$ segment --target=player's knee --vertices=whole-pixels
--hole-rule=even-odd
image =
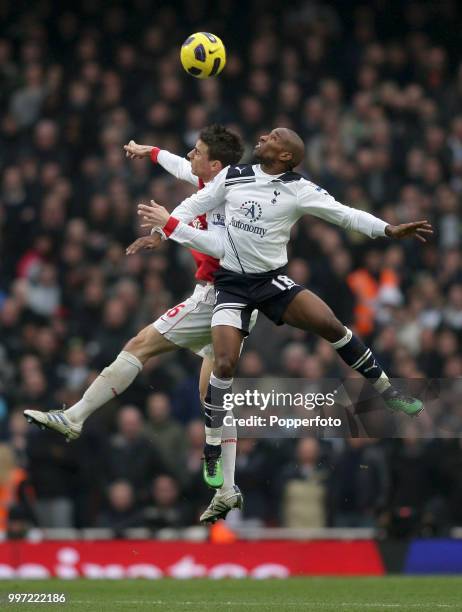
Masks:
[[[236,362],[233,358],[228,355],[216,355],[214,362],[214,372],[217,377],[222,378],[233,378],[236,367]]]
[[[137,354],[142,348],[144,344],[144,340],[140,332],[138,335],[130,339],[125,345],[123,350],[124,350],[131,353],[136,355],[137,357]]]
[[[141,330],[137,335],[127,342],[123,350],[127,351],[136,356],[139,360],[143,362],[149,358],[155,347],[149,341],[148,335],[145,330]]]
[[[209,377],[208,379],[200,380],[199,385],[199,392],[200,400],[202,403],[206,400],[205,399],[208,389],[209,381]]]

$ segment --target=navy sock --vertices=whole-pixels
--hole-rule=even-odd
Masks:
[[[212,446],[220,446],[223,427],[223,422],[226,411],[224,407],[225,398],[226,394],[230,393],[233,379],[221,379],[217,377],[212,373],[208,387],[206,396],[203,403],[205,415],[205,424],[206,444]]]
[[[364,345],[365,344],[346,327],[346,332],[345,336],[337,342],[331,343],[345,363],[355,370],[361,373],[365,378],[369,379],[375,388],[381,393],[385,392],[391,385],[389,379],[376,359],[371,350]]]

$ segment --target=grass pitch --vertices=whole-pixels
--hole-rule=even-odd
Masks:
[[[148,581],[144,580],[48,580],[44,581],[12,580],[0,581],[0,610],[15,609],[19,611],[58,610],[86,612],[113,611],[129,611],[204,612],[208,611],[291,612],[303,611],[368,612],[377,612],[381,610],[401,612],[433,611],[438,612],[462,610],[462,577],[384,577],[380,578],[296,578],[277,580],[228,579],[216,580],[205,579],[183,580],[165,579]],[[7,603],[7,593],[65,593],[66,604],[46,604]]]

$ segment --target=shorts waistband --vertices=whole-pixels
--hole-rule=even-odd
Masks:
[[[285,273],[287,270],[287,264],[279,268],[263,272],[257,273],[244,273],[232,271],[222,267],[218,268],[217,272],[219,273],[221,272],[239,277],[243,277],[253,279],[258,279],[271,278],[277,275]]]

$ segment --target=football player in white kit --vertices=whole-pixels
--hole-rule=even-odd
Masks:
[[[204,189],[184,201],[170,215],[163,207],[140,205],[138,214],[143,215],[146,223],[162,227],[165,235],[183,244],[196,247],[221,258],[221,267],[215,275],[216,299],[212,321],[212,333],[215,362],[204,404],[208,426],[205,449],[206,483],[213,487],[220,483],[222,466],[221,447],[224,396],[230,392],[243,334],[248,332],[251,311],[258,309],[279,326],[284,323],[315,333],[328,341],[345,363],[368,379],[391,410],[415,416],[424,409],[420,399],[406,396],[395,389],[373,354],[353,332],[342,324],[323,300],[285,275],[284,267],[287,263],[287,245],[292,227],[302,215],[310,214],[350,230],[356,230],[372,238],[383,236],[397,239],[413,236],[423,241],[434,232],[426,220],[393,226],[370,214],[339,203],[324,190],[292,170],[304,159],[304,143],[296,133],[286,128],[278,128],[261,137],[255,149],[258,165],[247,164],[226,168]],[[219,234],[198,231],[181,223],[214,208],[218,205],[225,205],[226,232]]]
[[[200,379],[200,395],[204,399],[213,365],[213,352],[211,342],[211,323],[215,295],[212,276],[219,266],[218,260],[209,255],[191,250],[197,265],[196,278],[198,282],[192,295],[166,312],[153,323],[144,328],[126,344],[113,363],[105,368],[85,392],[82,398],[68,409],[44,412],[25,409],[24,414],[28,421],[55,430],[71,440],[79,437],[85,420],[95,411],[111,399],[120,395],[134,380],[150,357],[185,347],[203,357]],[[201,189],[227,165],[239,163],[243,150],[241,139],[221,125],[213,125],[202,130],[195,146],[188,156],[189,160],[149,145],[140,145],[132,141],[124,147],[128,158],[150,157],[153,163],[158,164],[177,178],[188,182]],[[201,522],[213,522],[226,516],[230,509],[242,507],[243,499],[240,491],[234,482],[236,447],[236,427],[228,427],[224,434],[224,483],[200,518]],[[193,219],[195,228],[224,232],[224,212],[219,209]],[[150,236],[140,238],[127,248],[127,254],[132,254],[143,248],[156,248],[162,241],[161,235],[154,233]]]

